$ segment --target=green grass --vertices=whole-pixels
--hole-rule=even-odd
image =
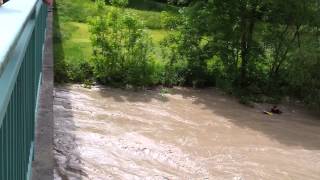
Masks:
[[[86,23],[70,22],[65,22],[61,24],[62,26],[62,31],[64,32],[68,32],[70,33],[68,38],[64,39],[62,39],[62,45],[64,52],[64,56],[67,63],[70,64],[79,63],[90,59],[92,55],[92,48],[90,38],[89,25],[85,24]],[[158,51],[160,51],[160,42],[165,38],[169,31],[161,29],[156,29],[158,30],[147,30],[147,31],[150,35],[155,46],[156,55]]]
[[[65,60],[70,64],[77,63],[83,61],[89,60],[91,58],[92,54],[92,48],[90,38],[89,27],[88,25],[84,23],[72,22],[65,22],[63,23],[62,24],[63,28],[62,29],[67,32],[72,32],[69,38],[67,39],[63,39],[62,41],[62,45],[64,50]]]
[[[152,29],[147,31],[150,33],[152,39],[155,44],[159,44],[163,39],[164,41],[164,38],[168,35],[169,31],[164,29]]]
[[[128,13],[130,13],[137,16],[142,21],[145,26],[151,29],[161,29],[161,21],[160,23],[161,14],[160,12],[152,11],[146,11],[133,9],[127,8],[126,11]]]
[[[156,58],[161,61],[162,58],[161,53],[161,49],[160,42],[168,35],[169,31],[164,29],[150,29],[146,31],[150,34],[150,35],[154,44],[154,50]]]

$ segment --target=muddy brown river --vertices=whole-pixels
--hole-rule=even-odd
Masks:
[[[78,85],[70,85],[56,88],[54,93],[55,151],[56,167],[54,171],[56,180],[68,180],[81,179],[85,180],[130,179],[201,179],[254,180],[258,179],[275,180],[320,180],[320,117],[309,115],[302,110],[288,106],[281,107],[285,114],[271,116],[261,113],[268,105],[259,105],[255,108],[251,108],[241,105],[234,99],[214,89],[197,90],[182,88],[171,89],[168,94],[161,94],[158,90],[142,91],[137,92],[105,87],[94,87],[90,89],[83,88]]]

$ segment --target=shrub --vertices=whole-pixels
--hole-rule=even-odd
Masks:
[[[173,29],[177,28],[178,25],[182,23],[179,21],[181,21],[179,16],[175,14],[165,11],[162,11],[160,16],[161,22],[161,26],[164,28],[169,29]]]
[[[162,84],[167,85],[165,86],[182,85],[185,83],[186,79],[185,80],[186,75],[188,72],[188,64],[186,60],[178,53],[178,47],[179,49],[178,42],[178,36],[175,34],[171,34],[161,42],[161,44],[162,56],[165,61],[164,62],[164,71],[163,75]]]
[[[93,53],[94,75],[101,83],[117,83],[128,84],[138,86],[149,85],[152,81],[152,67],[154,62],[152,59],[152,51],[153,47],[152,42],[148,34],[143,30],[144,26],[136,19],[134,14],[127,14],[124,10],[125,1],[116,1],[114,0],[110,2],[120,7],[110,7],[107,13],[99,13],[99,15],[91,20],[91,30],[92,35],[91,38],[93,46]],[[98,12],[104,12],[104,3],[100,1],[97,1]]]

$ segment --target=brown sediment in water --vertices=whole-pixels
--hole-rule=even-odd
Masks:
[[[240,105],[236,100],[225,95],[214,89],[195,90],[184,88],[173,88],[170,93],[164,95],[156,91],[146,91],[136,92],[104,87],[95,87],[91,89],[81,88],[78,84],[55,88],[54,114],[55,124],[55,156],[56,160],[55,179],[152,179],[271,179],[275,180],[296,179],[320,179],[320,119],[307,114],[301,110],[287,106],[282,108],[285,114],[269,116],[262,113],[263,105],[258,108],[250,108]]]

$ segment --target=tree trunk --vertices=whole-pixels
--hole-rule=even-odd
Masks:
[[[241,26],[242,26],[241,45],[241,55],[242,61],[241,65],[240,84],[241,87],[244,88],[247,86],[248,86],[248,67],[250,60],[250,54],[251,46],[255,24],[255,20],[253,14],[254,13],[250,13],[250,17],[242,17],[242,21]]]

